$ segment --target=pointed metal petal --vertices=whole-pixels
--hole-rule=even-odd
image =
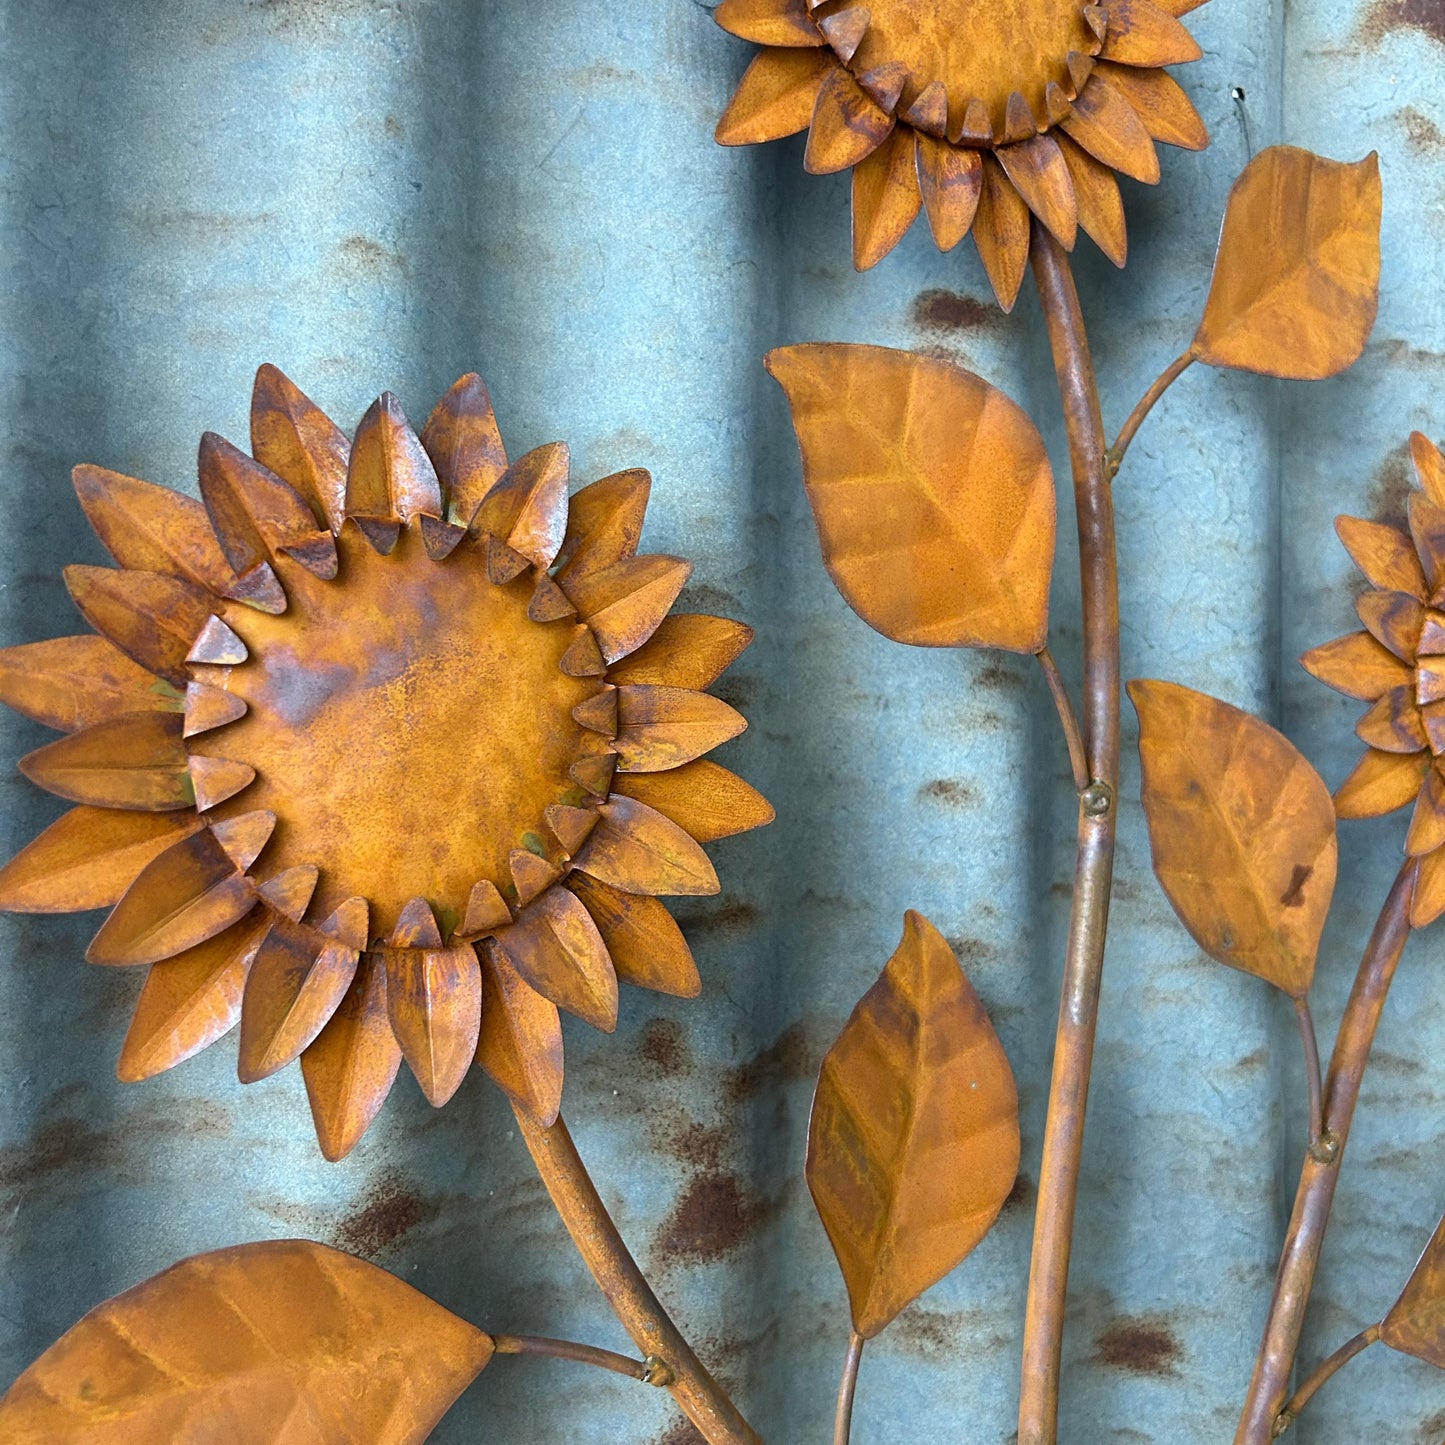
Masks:
[[[483,879],[474,884],[470,892],[462,924],[456,936],[456,941],[472,941],[512,922],[511,911],[496,885],[489,880]]]
[[[264,363],[257,372],[252,399],[250,425],[252,449],[255,459],[289,484],[309,503],[317,519],[324,521],[333,533],[339,532],[345,513],[345,497],[349,444],[343,432],[276,367]]]
[[[741,833],[774,821],[775,810],[755,788],[728,770],[710,761],[701,760],[661,773],[617,775],[613,785],[618,793],[642,802],[675,823],[700,843]]]
[[[611,1033],[617,1021],[617,979],[600,934],[588,911],[571,892],[561,886],[550,889],[525,909],[511,928],[499,931],[494,940],[514,968],[535,991],[599,1029]]]
[[[618,724],[617,690],[609,684],[604,686],[601,690],[572,709],[572,718],[582,726],[609,739],[616,737]]]
[[[948,100],[946,88],[942,81],[934,80],[921,90],[911,105],[904,111],[902,118],[916,130],[940,139],[946,137],[948,116]]]
[[[126,713],[150,710],[175,711],[182,705],[176,688],[142,667],[104,637],[86,633],[0,649],[0,702],[34,721],[62,732],[73,732]]]
[[[555,442],[538,447],[516,460],[488,494],[471,521],[473,535],[489,534],[534,565],[548,569],[561,549],[567,529],[570,452],[565,443]]]
[[[243,762],[194,754],[190,759],[189,771],[194,792],[194,803],[198,812],[204,812],[240,792],[256,778],[255,769]]]
[[[421,441],[433,463],[446,498],[446,521],[465,528],[488,492],[507,469],[507,459],[487,388],[474,372],[461,376],[435,406],[421,433]]]
[[[314,894],[319,878],[319,869],[314,865],[298,865],[283,871],[259,886],[258,893],[275,911],[292,922],[300,922]]]
[[[276,814],[268,810],[256,810],[210,823],[210,830],[216,841],[231,859],[235,867],[244,872],[252,866],[273,834],[277,820]]]
[[[610,664],[638,649],[650,638],[672,606],[692,571],[691,562],[659,554],[637,557],[583,577],[571,579],[565,590],[594,634],[603,658]]]
[[[185,663],[192,643],[210,616],[213,600],[204,590],[181,579],[153,572],[116,571],[99,567],[71,565],[62,573],[68,590],[85,619],[141,667],[182,688],[190,678]]]
[[[404,907],[388,941],[391,948],[437,948],[442,946],[442,936],[432,909],[424,898],[412,898]]]
[[[188,662],[221,665],[237,665],[247,660],[248,652],[242,639],[219,617],[210,616],[205,621],[188,652],[186,658]]]
[[[570,856],[580,848],[596,824],[597,815],[594,809],[574,807],[562,804],[552,804],[545,811],[546,822],[566,853]]]
[[[528,605],[527,614],[531,620],[541,623],[562,620],[576,615],[576,609],[561,588],[544,572],[538,576],[533,595]]]
[[[60,739],[21,758],[18,769],[36,785],[60,797],[95,806],[159,812],[190,808],[195,800],[182,733],[182,718],[176,713],[149,712],[124,715]]]
[[[376,523],[405,522],[414,516],[426,515],[439,518],[442,514],[440,486],[435,469],[394,394],[386,392],[371,405],[359,425],[352,446],[346,484],[346,512],[360,522]]]
[[[571,677],[600,677],[607,672],[607,661],[603,656],[594,633],[585,625],[578,625],[571,643],[560,661],[560,670]]]
[[[482,986],[481,1024],[475,1061],[526,1115],[542,1127],[551,1127],[559,1114],[563,1074],[563,1042],[557,1006],[531,988],[512,967],[502,950],[490,942],[480,949]]]
[[[406,1060],[431,1105],[442,1107],[460,1086],[475,1057],[480,1026],[482,976],[474,947],[464,943],[447,949],[405,948],[386,950],[388,1012],[392,1028]]]
[[[565,586],[568,578],[598,571],[636,556],[650,493],[651,477],[645,469],[633,468],[604,477],[579,490],[570,500],[566,535],[558,558],[557,581]]]
[[[627,892],[644,894],[709,895],[720,891],[716,874],[704,851],[687,833],[657,811],[633,799],[615,795],[599,806],[600,822],[573,862],[576,868]]]
[[[747,720],[727,703],[702,691],[648,684],[624,685],[616,691],[617,728],[614,745],[621,773],[664,771],[691,761],[746,730]]]
[[[702,988],[694,958],[676,921],[658,899],[622,892],[583,873],[572,873],[566,886],[581,900],[599,929],[620,981],[679,997],[696,997]]]
[[[243,698],[222,688],[193,680],[187,685],[184,704],[183,736],[188,738],[220,727],[237,720],[246,714],[248,707]]]

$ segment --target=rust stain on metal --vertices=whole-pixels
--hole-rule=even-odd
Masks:
[[[815,1045],[805,1024],[800,1022],[791,1025],[770,1044],[731,1071],[724,1085],[726,1096],[733,1104],[742,1103],[795,1082],[813,1077],[822,1053],[821,1047]]]
[[[423,1193],[413,1182],[397,1171],[387,1170],[373,1181],[363,1199],[338,1224],[332,1234],[332,1243],[346,1252],[366,1258],[376,1258],[397,1245],[415,1229],[435,1218],[439,1212],[439,1205]]]
[[[1001,325],[1001,314],[996,307],[974,297],[942,288],[931,288],[922,292],[915,298],[910,313],[913,324],[920,329],[936,332],[995,330]]]
[[[1117,1318],[1095,1338],[1096,1356],[1103,1365],[1131,1373],[1161,1377],[1173,1376],[1184,1357],[1184,1349],[1165,1315],[1150,1315]]]
[[[1436,0],[1373,0],[1360,21],[1359,32],[1363,41],[1371,45],[1377,44],[1391,33],[1403,30],[1415,30],[1428,36],[1439,44],[1445,45],[1445,7]]]
[[[918,791],[920,799],[940,803],[951,808],[972,808],[980,801],[978,791],[969,783],[956,779],[934,779],[921,786]]]
[[[677,1022],[671,1019],[656,1018],[649,1021],[642,1030],[637,1050],[640,1059],[661,1077],[675,1078],[686,1074],[692,1066],[691,1054],[686,1035]]]

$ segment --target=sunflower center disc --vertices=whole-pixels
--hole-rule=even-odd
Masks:
[[[257,781],[215,812],[223,817],[262,807],[276,812],[278,824],[259,871],[263,878],[294,865],[316,864],[321,876],[310,917],[323,919],[341,900],[360,895],[370,902],[372,937],[385,935],[411,897],[426,898],[446,927],[459,920],[473,884],[484,877],[505,888],[509,880],[508,853],[543,838],[545,807],[576,791],[567,771],[581,752],[582,731],[570,716],[572,708],[599,689],[596,680],[576,680],[559,670],[575,624],[532,622],[525,613],[534,586],[529,573],[505,587],[489,583],[481,549],[466,542],[441,564],[429,559],[414,529],[404,530],[394,552],[382,558],[349,526],[338,540],[341,567],[334,581],[322,581],[282,558],[289,608],[279,617],[234,607],[226,618],[244,640],[250,657],[217,681],[249,704],[243,719],[190,740],[192,751],[245,761],[257,770]]]
[[[1021,92],[1039,122],[1046,118],[1045,91],[1049,81],[1066,82],[1068,52],[1094,53],[1098,43],[1083,17],[1081,0],[917,0],[867,0],[872,20],[849,66],[856,75],[888,62],[901,62],[910,73],[899,108],[904,111],[930,82],[943,81],[948,95],[950,129],[956,133],[971,98],[983,101],[996,134],[1002,133],[1009,93]]]

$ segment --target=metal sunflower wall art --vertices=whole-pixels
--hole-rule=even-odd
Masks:
[[[0,908],[39,913],[111,908],[87,952],[93,964],[148,969],[117,1066],[122,1080],[143,1080],[235,1031],[242,1083],[299,1063],[322,1152],[337,1161],[359,1142],[405,1063],[435,1107],[448,1102],[477,1064],[505,1093],[546,1192],[637,1352],[481,1329],[373,1265],[307,1240],[237,1245],[190,1258],[97,1307],[27,1369],[0,1402],[0,1436],[33,1445],[159,1445],[194,1440],[417,1445],[496,1355],[552,1355],[665,1389],[708,1445],[753,1445],[762,1438],[679,1330],[623,1240],[563,1123],[562,1012],[611,1031],[629,984],[692,997],[703,980],[662,898],[719,889],[703,844],[768,823],[773,809],[749,784],[705,756],[746,726],[710,689],[753,635],[731,618],[674,612],[690,564],[638,551],[651,479],[634,469],[570,490],[568,449],[553,443],[508,461],[484,384],[464,375],[416,433],[391,394],[376,400],[350,439],[277,369],[262,366],[253,396],[250,455],[209,433],[199,446],[198,499],[88,465],[74,473],[83,510],[119,566],[68,568],[68,589],[94,633],[0,651],[0,700],[66,735],[19,761],[24,774],[75,806],[0,870]],[[824,568],[853,612],[888,639],[911,646],[1000,649],[1037,659],[1055,707],[1078,805],[1075,878],[1025,1301],[1018,1445],[1056,1442],[1075,1217],[1120,805],[1121,697],[1137,708],[1144,809],[1157,879],[1203,953],[1280,989],[1298,1019],[1309,1120],[1297,1199],[1235,1445],[1261,1445],[1285,1431],[1327,1379],[1377,1341],[1445,1368],[1445,1223],[1437,1228],[1392,1308],[1296,1382],[1301,1332],[1371,1044],[1408,935],[1445,914],[1445,459],[1421,434],[1410,442],[1421,490],[1401,518],[1337,524],[1367,579],[1358,632],[1305,654],[1311,673],[1363,702],[1364,760],[1333,796],[1299,750],[1267,723],[1175,680],[1123,680],[1113,500],[1132,441],[1163,395],[1196,363],[1300,381],[1337,376],[1362,354],[1378,304],[1381,185],[1376,157],[1340,162],[1281,145],[1255,155],[1230,192],[1197,331],[1108,441],[1070,253],[1082,228],[1118,266],[1126,259],[1123,178],[1158,181],[1156,142],[1202,149],[1204,125],[1168,68],[1201,54],[1181,19],[1203,1],[722,0],[717,23],[759,46],[716,130],[732,146],[807,132],[806,169],[852,173],[853,259],[860,270],[882,261],[923,209],[941,251],[972,233],[1000,306],[1011,311],[1031,267],[1059,385],[1080,541],[1081,612],[1061,620],[1050,606],[1059,495],[1047,448],[1030,414],[988,380],[941,356],[833,341],[777,346],[763,360],[786,397]],[[841,1274],[835,1445],[848,1445],[863,1348],[980,1245],[1020,1180],[1019,1086],[984,1006],[943,933],[907,908],[898,946],[822,1058],[801,1169]],[[1326,1069],[1309,998],[1341,862],[1335,822],[1412,805],[1403,862],[1367,948]],[[1070,682],[1048,646],[1063,629],[1082,637],[1082,678]]]

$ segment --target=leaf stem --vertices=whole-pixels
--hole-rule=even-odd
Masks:
[[[1045,646],[1036,654],[1058,714],[1066,740],[1076,793],[1081,793],[1088,787],[1090,780],[1082,736],[1075,711],[1065,683],[1049,648]]]
[[[640,1350],[672,1373],[667,1387],[688,1418],[711,1445],[762,1445],[758,1436],[702,1364],[661,1305],[623,1241],[582,1162],[564,1122],[560,1118],[549,1128],[542,1128],[514,1107],[519,1129],[551,1199],[582,1258],[619,1319]]]
[[[1190,349],[1174,360],[1151,385],[1129,416],[1113,444],[1106,453],[1106,469],[1110,480],[1117,473],[1129,446],[1149,413],[1168,389],[1197,359],[1197,354],[1192,344]]]
[[[1097,387],[1079,302],[1066,253],[1045,229],[1034,222],[1031,254],[1058,380],[1071,457],[1080,548],[1084,667],[1082,730],[1088,785],[1081,792],[1073,901],[1040,1174],[1026,1312],[1021,1380],[1018,1445],[1052,1445],[1056,1438],[1061,1356],[1070,1253],[1083,1146],[1084,1122],[1097,1019],[1116,832],[1119,743],[1120,674],[1118,584],[1112,496],[1105,467],[1104,439]]]
[[[1268,1445],[1285,1401],[1353,1116],[1373,1041],[1393,977],[1410,932],[1409,912],[1417,866],[1415,859],[1407,859],[1391,888],[1364,953],[1339,1030],[1324,1087],[1323,1118],[1326,1132],[1337,1140],[1329,1159],[1309,1154],[1304,1161],[1263,1336],[1235,1438],[1235,1445]]]
[[[853,1408],[860,1362],[865,1340],[856,1330],[851,1330],[839,1388],[832,1445],[849,1445]]]
[[[1338,1141],[1327,1135],[1324,1125],[1323,1110],[1323,1086],[1317,1037],[1307,995],[1292,999],[1296,1013],[1302,1042],[1308,1088],[1309,1154],[1326,1162],[1338,1148]]]
[[[1353,1337],[1320,1364],[1279,1413],[1273,1425],[1273,1434],[1276,1438],[1285,1432],[1320,1387],[1346,1364],[1378,1340],[1381,1335],[1382,1325],[1377,1323]]]
[[[671,1383],[671,1372],[663,1361],[654,1356],[639,1360],[605,1349],[576,1342],[529,1335],[492,1334],[491,1338],[497,1354],[546,1356],[595,1366],[648,1384],[661,1386]]]

